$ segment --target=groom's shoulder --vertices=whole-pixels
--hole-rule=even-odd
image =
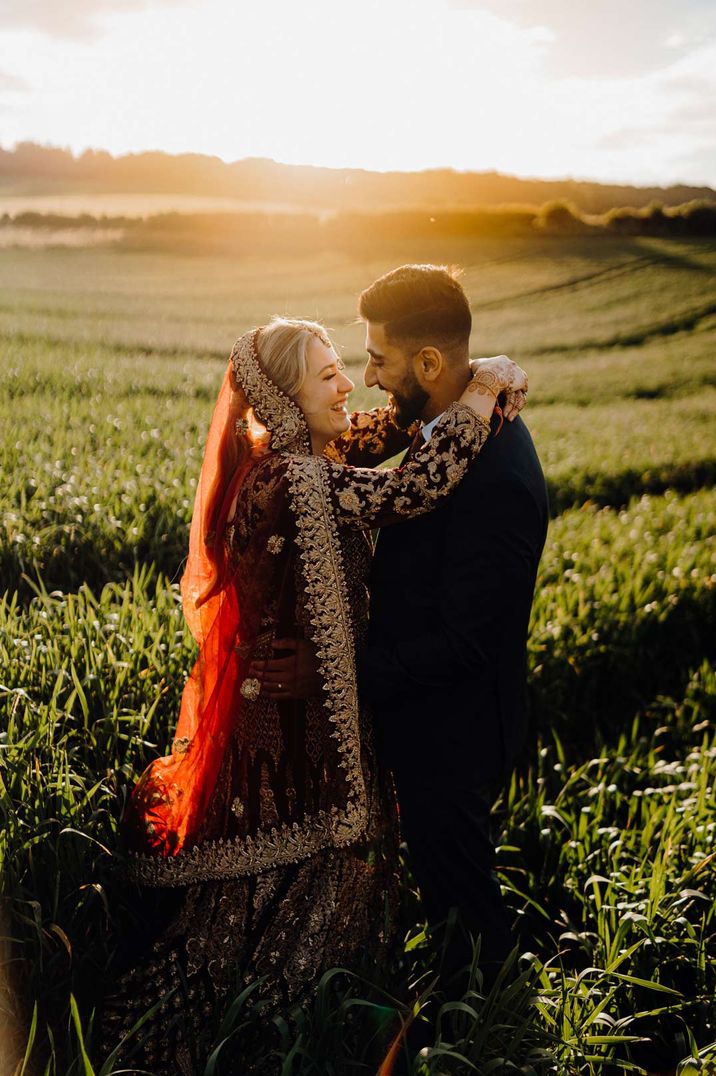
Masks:
[[[462,496],[468,496],[482,485],[506,482],[525,486],[535,493],[540,493],[544,488],[544,477],[538,456],[529,430],[523,419],[519,417],[513,422],[504,421],[500,427],[494,420],[492,432],[477,459],[471,466],[462,484]]]
[[[519,416],[514,422],[504,421],[500,424],[493,419],[491,434],[484,446],[475,465],[470,468],[470,476],[477,480],[489,480],[489,476],[494,472],[518,474],[539,467],[539,461],[532,437],[524,420]]]

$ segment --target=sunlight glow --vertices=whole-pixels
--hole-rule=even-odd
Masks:
[[[544,176],[573,175],[647,182],[683,179],[691,171],[716,180],[712,134],[670,120],[673,111],[714,91],[714,46],[707,43],[685,56],[673,37],[669,70],[615,78],[550,75],[548,60],[562,47],[556,23],[530,26],[509,20],[491,0],[459,7],[447,0],[367,0],[363,3],[316,0],[301,5],[278,0],[240,6],[231,0],[167,0],[160,4],[98,12],[84,35],[72,37],[20,26],[0,31],[3,58],[0,100],[3,145],[28,138],[79,149],[91,146],[122,153],[148,149],[215,154],[228,161],[254,155],[303,164],[407,170],[438,166]],[[685,87],[689,79],[700,84],[690,97]],[[669,79],[682,79],[682,90],[670,86]]]

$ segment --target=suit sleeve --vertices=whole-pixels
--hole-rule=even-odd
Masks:
[[[417,423],[407,429],[401,428],[395,420],[394,409],[390,406],[383,406],[367,411],[355,411],[350,416],[351,427],[345,434],[328,444],[323,455],[334,462],[360,467],[376,466],[403,451],[409,447],[419,427]]]
[[[477,675],[488,667],[499,644],[497,612],[501,605],[515,602],[524,607],[526,594],[532,594],[536,553],[541,547],[543,523],[539,509],[526,488],[514,481],[463,487],[456,492],[441,568],[442,598],[437,616],[407,639],[398,638],[389,646],[367,645],[359,656],[360,689],[365,700],[386,702],[393,698],[419,694],[422,689],[449,687],[458,679]]]

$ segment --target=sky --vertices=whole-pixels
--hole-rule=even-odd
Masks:
[[[716,185],[716,0],[138,0],[0,0],[0,145],[7,149],[19,141],[33,141],[72,149],[103,148],[115,154],[152,150],[214,154],[228,161],[249,157],[268,157],[290,163],[388,170],[411,170],[440,167],[531,176],[591,178],[603,181],[666,185],[677,182]]]

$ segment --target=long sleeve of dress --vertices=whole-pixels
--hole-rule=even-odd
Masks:
[[[490,434],[490,424],[466,405],[454,403],[444,413],[435,427],[430,441],[421,446],[402,467],[387,469],[360,468],[336,464],[323,457],[289,457],[288,479],[296,496],[309,485],[328,501],[338,524],[363,529],[380,527],[429,512],[458,485]],[[303,511],[308,502],[303,501]]]
[[[418,422],[406,429],[399,426],[395,420],[393,408],[387,405],[367,411],[355,411],[350,416],[351,427],[344,435],[329,443],[324,453],[327,458],[336,463],[362,467],[376,466],[409,447],[419,427]]]

